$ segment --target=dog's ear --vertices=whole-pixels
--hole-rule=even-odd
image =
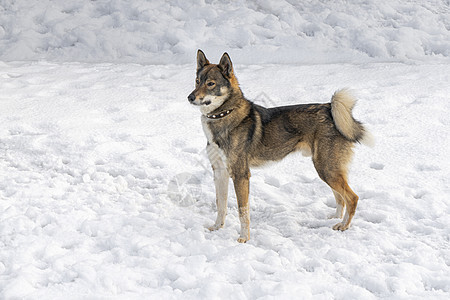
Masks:
[[[219,66],[222,71],[223,74],[227,77],[231,77],[233,73],[233,68],[231,60],[228,54],[225,52],[222,56],[220,60]]]
[[[206,57],[203,51],[199,49],[197,53],[197,71],[201,69],[205,66],[209,64],[211,64],[210,63]]]

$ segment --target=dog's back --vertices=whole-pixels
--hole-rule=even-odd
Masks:
[[[314,147],[315,139],[327,137],[333,141],[333,143],[341,142],[345,144],[360,142],[371,144],[371,136],[361,123],[353,118],[352,111],[356,101],[347,89],[343,89],[335,92],[330,103],[320,104],[306,104],[268,108],[253,104],[254,109],[250,110],[250,114],[259,114],[258,118],[251,116],[252,119],[257,120],[256,128],[260,129],[262,134],[253,141],[253,160],[259,164],[266,160],[279,160],[294,151],[301,150],[304,155],[311,155],[315,151]]]

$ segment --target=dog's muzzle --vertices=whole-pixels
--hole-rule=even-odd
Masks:
[[[195,101],[196,97],[194,94],[195,93],[191,93],[188,97],[188,99],[191,104]]]
[[[195,98],[196,98],[194,94],[195,93],[191,93],[188,97],[189,103],[194,104]]]
[[[194,105],[206,105],[206,106],[211,104],[211,101],[210,100],[202,101],[205,99],[201,98],[199,102],[201,103],[197,103],[195,102],[196,98],[195,94],[193,93],[191,93],[188,97],[189,102]]]

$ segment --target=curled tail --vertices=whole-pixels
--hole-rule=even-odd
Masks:
[[[373,138],[371,134],[364,127],[361,122],[354,119],[352,115],[352,110],[356,102],[356,100],[348,89],[343,89],[335,92],[331,100],[331,113],[335,124],[337,129],[344,137],[353,142],[357,142],[362,143],[368,146],[373,146]]]

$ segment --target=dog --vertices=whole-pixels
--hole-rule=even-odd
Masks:
[[[267,162],[278,161],[293,152],[300,151],[305,155],[310,156],[320,178],[331,187],[337,204],[335,213],[330,218],[343,218],[341,222],[333,226],[333,229],[343,231],[348,229],[356,210],[358,197],[349,186],[347,180],[348,166],[353,154],[353,146],[357,143],[365,143],[370,145],[371,135],[360,122],[353,118],[352,111],[356,101],[348,89],[337,90],[332,97],[330,103],[320,104],[304,104],[267,108],[258,105],[246,99],[241,90],[234,72],[230,56],[225,52],[221,58],[219,64],[210,64],[203,51],[198,50],[195,88],[187,98],[190,103],[199,107],[202,114],[201,121],[207,140],[206,150],[213,170],[216,194],[217,216],[215,224],[208,229],[214,231],[224,226],[227,209],[227,202],[229,178],[232,177],[238,204],[239,218],[241,226],[238,242],[243,243],[250,239],[249,188],[250,168],[260,166]]]

